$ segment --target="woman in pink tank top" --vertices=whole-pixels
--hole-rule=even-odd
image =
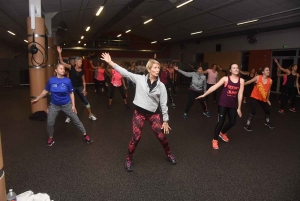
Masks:
[[[104,62],[101,62],[101,65],[98,61],[96,66],[93,65],[93,61],[90,61],[91,67],[94,69],[95,73],[94,82],[95,80],[95,92],[99,92],[99,87],[101,84],[102,90],[104,90],[106,94],[108,91],[106,86],[106,82],[104,74],[105,73]]]
[[[108,69],[107,70],[108,74],[111,79],[110,90],[109,101],[108,108],[110,109],[112,104],[112,100],[114,93],[115,89],[117,88],[119,91],[123,99],[125,107],[128,108],[129,108],[129,105],[127,103],[126,91],[127,89],[124,78],[122,76],[119,72],[114,69],[110,69],[112,68]]]
[[[212,141],[212,145],[213,149],[219,149],[218,142],[219,137],[225,142],[230,142],[226,134],[236,123],[237,114],[240,118],[242,116],[241,109],[241,105],[243,97],[244,87],[244,80],[239,77],[239,68],[237,64],[231,64],[229,68],[229,73],[228,71],[229,76],[224,76],[219,82],[214,85],[209,89],[202,95],[197,97],[196,99],[203,98],[209,94],[216,90],[223,85],[224,87],[222,91],[219,103],[218,112],[218,122],[215,128],[214,137]],[[227,114],[229,117],[229,122],[223,127],[225,120]]]
[[[213,64],[211,69],[208,69],[203,72],[203,74],[208,74],[207,81],[207,89],[208,89],[217,83],[218,73],[217,69],[222,70],[222,69],[219,65]],[[213,96],[213,101],[216,102],[217,95],[217,91],[214,91]],[[208,98],[205,99],[208,100]]]

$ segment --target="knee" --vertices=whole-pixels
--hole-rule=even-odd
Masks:
[[[86,105],[86,108],[90,108],[90,104],[88,102]]]

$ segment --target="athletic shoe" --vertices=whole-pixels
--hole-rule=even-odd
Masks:
[[[125,164],[125,170],[128,172],[132,172],[133,170],[131,163],[131,161],[126,161]]]
[[[184,113],[183,118],[185,119],[189,118],[188,117],[187,113]]]
[[[284,110],[279,109],[279,113],[284,114]]]
[[[210,113],[207,111],[202,113],[204,114],[203,115],[207,116],[205,117],[210,117]]]
[[[289,111],[293,112],[297,112],[295,108],[290,108]]]
[[[269,122],[264,122],[265,125],[271,129],[274,129],[274,126]]]
[[[72,120],[68,117],[66,117],[65,123],[70,123],[71,121]]]
[[[175,108],[175,104],[173,102],[171,105],[172,108]]]
[[[89,119],[93,120],[93,121],[97,120],[97,119],[92,113],[89,117]]]
[[[174,165],[177,163],[175,156],[172,154],[170,154],[167,156],[171,164]]]
[[[227,134],[222,134],[220,131],[219,137],[225,142],[229,142],[229,140],[227,136]]]
[[[45,146],[52,146],[55,142],[53,138],[48,138],[47,145]]]
[[[84,135],[84,140],[89,144],[90,144],[94,141],[87,135]]]
[[[251,127],[249,126],[251,125],[246,125],[245,124],[244,129],[248,131],[252,131]]]
[[[212,140],[212,145],[213,149],[219,149],[218,142],[217,140]]]

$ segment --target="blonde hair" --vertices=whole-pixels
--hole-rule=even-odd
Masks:
[[[151,69],[154,64],[157,64],[160,68],[160,63],[157,61],[153,59],[149,59],[149,60],[146,65],[146,69],[149,70]]]

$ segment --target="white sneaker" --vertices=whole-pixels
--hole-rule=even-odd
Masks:
[[[98,119],[96,118],[93,114],[89,116],[89,120],[90,119],[94,121]]]
[[[65,123],[70,123],[71,121],[71,120],[68,116],[65,121]]]

